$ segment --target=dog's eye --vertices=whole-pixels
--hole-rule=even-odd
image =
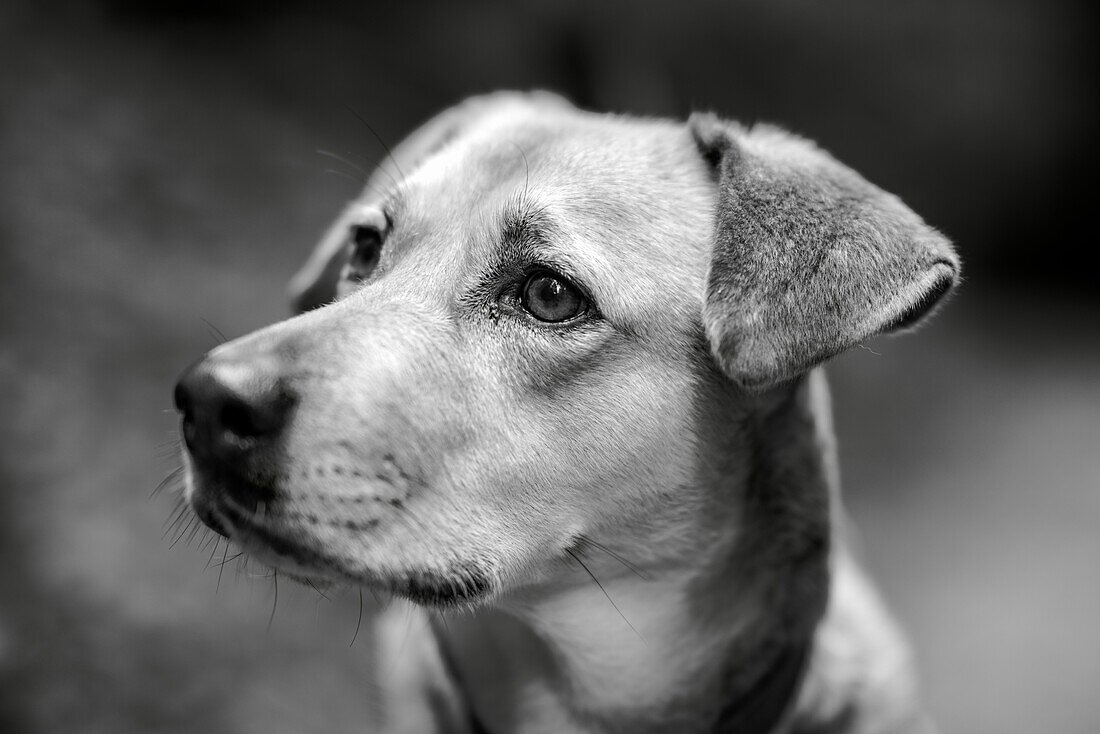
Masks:
[[[574,319],[585,312],[588,305],[582,294],[564,277],[549,271],[540,271],[529,276],[523,286],[521,303],[524,309],[541,321],[557,323]]]
[[[362,281],[369,277],[377,265],[379,260],[383,241],[383,233],[377,227],[361,224],[351,226],[349,236],[349,245],[350,255],[345,271],[345,277],[355,282]]]

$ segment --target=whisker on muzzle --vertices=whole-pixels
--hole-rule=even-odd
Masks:
[[[210,334],[217,341],[217,345],[223,344],[229,341],[228,337],[216,326],[206,318],[200,317],[200,319],[207,327]]]
[[[349,648],[353,646],[359,633],[361,627],[363,614],[363,600],[362,587],[358,587],[358,600],[359,604],[358,609],[358,615],[355,630],[352,638],[349,644]]]
[[[572,549],[566,548],[566,552],[577,562],[600,590],[614,609],[628,626],[638,637],[644,643],[646,642],[644,638],[626,617],[607,591],[603,585],[584,562]]]
[[[271,612],[267,624],[267,631],[270,632],[275,616],[277,608],[279,595],[278,578],[278,573],[277,569],[272,568],[272,574],[274,595]]]
[[[183,483],[183,475],[185,467],[180,465],[168,473],[156,486],[149,495],[150,499],[154,498],[167,488],[172,487],[177,490],[182,489]]]
[[[652,578],[644,571],[615,551],[608,547],[583,534],[578,534],[576,537],[578,547],[590,547],[600,551],[607,555],[630,571],[642,580],[648,581]]]
[[[365,127],[378,142],[385,151],[388,158],[396,169],[400,177],[400,180],[396,178],[388,171],[379,164],[378,170],[383,172],[390,177],[396,186],[400,187],[401,181],[405,179],[406,175],[399,164],[390,147],[371,125],[354,109],[348,105],[345,105],[346,109]]]
[[[166,538],[174,534],[181,524],[189,518],[193,517],[193,512],[184,498],[181,496],[177,499],[175,507],[166,520],[163,525],[164,528],[162,538]]]

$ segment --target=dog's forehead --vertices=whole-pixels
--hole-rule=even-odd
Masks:
[[[538,197],[540,205],[558,208],[573,221],[587,221],[592,226],[614,219],[618,225],[651,224],[656,218],[683,219],[699,213],[700,206],[710,207],[715,194],[704,165],[685,126],[665,121],[652,121],[568,110],[532,108],[509,109],[506,114],[489,115],[465,129],[419,168],[412,177],[411,188],[421,185],[428,196],[444,194],[448,200],[464,199],[469,208],[487,209],[491,204],[522,194]]]
[[[469,269],[492,260],[500,248],[502,223],[511,215],[534,209],[553,227],[548,247],[575,266],[604,308],[645,320],[647,307],[658,308],[663,294],[674,294],[688,311],[698,304],[713,231],[715,189],[704,163],[684,125],[564,110],[529,109],[488,116],[465,130],[411,173],[405,185],[403,212],[411,228],[433,240],[430,249],[453,251],[449,262],[463,262]]]

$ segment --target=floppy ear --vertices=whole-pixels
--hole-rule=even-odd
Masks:
[[[426,158],[443,147],[477,119],[493,112],[501,112],[511,105],[537,105],[551,107],[571,107],[567,100],[553,93],[544,91],[520,92],[501,91],[472,97],[438,114],[419,127],[393,149],[390,155],[369,177],[363,194],[328,230],[305,263],[289,282],[288,291],[293,309],[299,313],[325,305],[335,299],[336,285],[347,254],[348,230],[358,211],[380,202],[399,177],[410,172]]]
[[[884,192],[807,141],[770,126],[742,127],[708,114],[696,114],[688,122],[701,154],[713,165],[719,189],[713,251],[707,279],[703,317],[712,352],[729,378],[750,389],[763,390],[791,379],[870,336],[911,326],[924,316],[955,284],[960,264],[948,241],[894,196]]]

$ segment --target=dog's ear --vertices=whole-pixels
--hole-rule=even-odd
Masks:
[[[959,262],[948,241],[895,197],[874,186],[807,141],[770,126],[743,127],[708,114],[696,114],[688,122],[700,152],[713,168],[719,190],[713,250],[706,286],[703,319],[713,354],[727,376],[748,389],[763,390],[798,376],[819,363],[873,335],[913,326],[952,288],[958,276]]]
[[[348,230],[357,213],[380,202],[401,176],[410,173],[418,164],[452,140],[476,120],[490,113],[505,111],[509,106],[534,105],[550,108],[572,107],[569,102],[556,94],[544,91],[522,92],[503,91],[471,97],[428,120],[397,145],[381,165],[371,174],[361,197],[331,226],[305,263],[288,284],[288,292],[294,311],[300,313],[325,305],[335,299],[336,285],[347,254]]]

